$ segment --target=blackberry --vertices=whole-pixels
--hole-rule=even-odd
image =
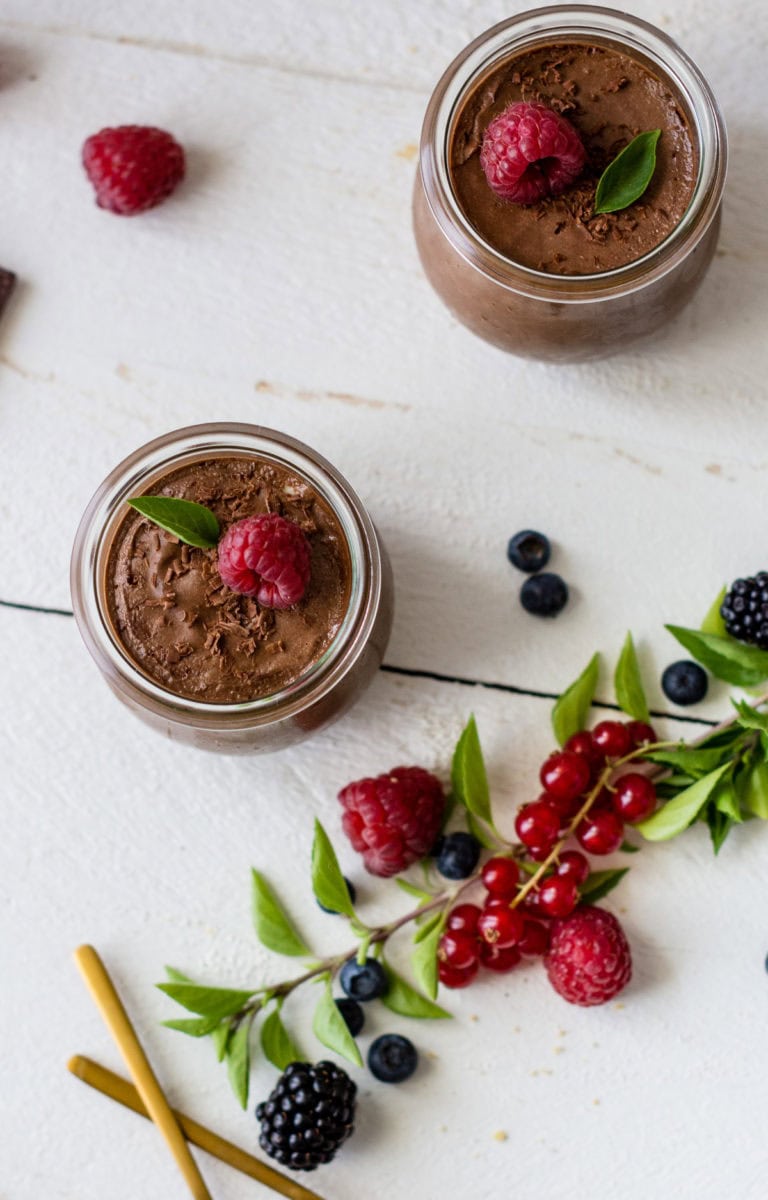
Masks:
[[[559,575],[549,572],[543,572],[536,575],[531,575],[523,584],[520,593],[520,601],[524,609],[531,614],[546,617],[556,616],[566,605],[568,598],[568,587],[564,581]]]
[[[479,841],[472,834],[461,832],[447,834],[442,841],[436,863],[437,869],[444,877],[453,880],[460,880],[466,878],[472,874],[478,864],[481,848]]]
[[[725,623],[727,633],[739,641],[755,644],[763,649],[768,649],[768,572],[760,572],[756,576],[736,580],[725,597],[720,610]]]
[[[536,531],[530,530],[523,530],[514,535],[508,542],[507,555],[510,562],[520,570],[526,573],[534,573],[543,569],[549,561],[551,551],[550,542],[546,536]]]
[[[708,689],[708,678],[706,673],[700,665],[690,660],[680,660],[667,667],[663,673],[661,683],[663,692],[673,703],[683,706],[699,703],[705,696]]]
[[[316,1063],[294,1062],[287,1067],[267,1100],[256,1107],[256,1116],[261,1126],[259,1144],[268,1155],[291,1169],[308,1171],[331,1161],[342,1144],[353,1132],[354,1124],[356,1085],[345,1072],[329,1061]]]

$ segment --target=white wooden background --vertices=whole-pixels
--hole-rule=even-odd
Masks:
[[[760,0],[630,0],[630,9],[674,34],[708,74],[725,110],[733,148],[722,243],[702,294],[655,347],[593,366],[557,370],[515,360],[485,346],[454,323],[423,281],[409,228],[409,202],[422,112],[434,80],[466,41],[511,10],[497,0],[316,1],[5,0],[0,17],[1,259],[22,281],[0,330],[2,469],[0,599],[68,608],[67,563],[76,522],[93,489],[117,460],[144,440],[194,420],[243,419],[274,425],[308,441],[333,460],[363,494],[392,551],[399,601],[389,664],[557,692],[599,646],[612,654],[631,625],[652,680],[677,653],[662,622],[696,623],[725,579],[766,566],[766,170],[765,77],[768,13]],[[314,812],[338,835],[336,790],[351,778],[409,761],[442,770],[468,711],[478,714],[502,825],[510,830],[516,804],[535,795],[535,766],[550,747],[547,700],[383,673],[352,715],[316,742],[268,760],[222,760],[166,745],[126,715],[103,686],[69,618],[1,608],[2,710],[0,1194],[4,1200],[182,1198],[185,1189],[155,1131],[70,1079],[63,1064],[76,1051],[117,1067],[120,1061],[70,962],[79,941],[93,940],[114,972],[173,1099],[204,1122],[255,1148],[255,1119],[237,1110],[210,1047],[158,1028],[172,1006],[151,987],[167,961],[214,983],[252,984],[282,967],[258,948],[249,926],[248,867],[257,864],[276,878],[317,948],[338,950],[342,931],[312,906],[305,868]],[[736,833],[716,863],[701,831],[641,854],[611,905],[622,913],[635,948],[636,980],[620,1004],[589,1012],[566,1007],[535,968],[447,998],[457,1020],[423,1026],[377,1012],[371,1024],[412,1034],[423,1052],[423,1067],[408,1085],[387,1090],[362,1073],[359,1134],[312,1184],[331,1200],[400,1195],[499,1200],[520,1187],[554,1199],[765,1196],[764,1106],[767,831],[753,827]],[[171,129],[189,150],[189,181],[164,207],[131,222],[97,211],[78,163],[82,139],[105,124],[154,123]],[[507,536],[528,524],[550,532],[574,599],[556,623],[537,623],[517,606],[518,577],[504,560]],[[401,910],[391,888],[363,879],[353,853],[338,842],[368,916]],[[203,1165],[218,1200],[267,1194],[209,1159]],[[719,685],[699,714],[712,717],[728,705]],[[267,1093],[275,1073],[259,1066],[253,1095]]]

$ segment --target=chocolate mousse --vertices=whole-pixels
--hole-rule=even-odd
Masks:
[[[131,509],[114,533],[106,565],[106,600],[114,636],[127,657],[151,680],[180,697],[217,704],[241,703],[272,695],[294,682],[325,653],[341,626],[349,604],[352,572],[347,540],[332,508],[305,479],[266,459],[233,455],[203,459],[172,470],[154,482],[150,493],[192,500],[213,510],[223,533],[236,520],[268,512],[279,514],[301,526],[311,546],[311,576],[302,600],[285,610],[262,607],[254,599],[229,590],[218,575],[216,551],[191,547]]]
[[[522,266],[560,275],[587,275],[618,268],[637,260],[662,242],[681,220],[692,198],[698,171],[698,154],[689,116],[680,95],[647,64],[606,45],[566,41],[540,45],[517,53],[477,82],[463,103],[451,133],[448,160],[452,184],[460,207],[477,232],[497,251]],[[580,133],[588,159],[581,177],[559,196],[550,196],[532,205],[517,205],[499,198],[488,184],[479,160],[483,134],[492,119],[515,101],[544,103],[568,119]],[[637,134],[660,128],[655,175],[641,198],[619,213],[594,214],[595,186],[604,169]]]

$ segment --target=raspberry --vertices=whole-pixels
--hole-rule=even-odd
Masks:
[[[185,175],[185,157],[183,147],[168,133],[155,127],[130,125],[104,129],[86,139],[82,151],[82,162],[89,179],[94,187],[98,206],[113,213],[131,216],[152,208],[171,195]]]
[[[344,1071],[331,1062],[323,1061],[314,1065],[304,1062],[294,1062],[287,1067],[266,1102],[258,1104],[256,1116],[261,1126],[259,1144],[269,1156],[295,1170],[313,1170],[320,1164],[330,1162],[341,1145],[353,1132],[355,1107],[356,1085]]]
[[[348,784],[338,795],[344,811],[342,826],[354,849],[362,853],[365,866],[370,873],[386,877],[399,873],[428,853],[438,834],[444,811],[445,801],[441,784],[435,776],[419,767],[399,767],[375,778],[367,778]]]
[[[768,649],[768,573],[760,572],[756,576],[736,580],[733,584],[723,600],[720,611],[725,623],[727,633],[738,640],[748,643],[752,643],[764,649]]]
[[[278,609],[287,609],[302,599],[310,578],[310,548],[308,540],[299,526],[275,513],[268,513],[236,521],[225,533],[218,545],[218,567],[222,582],[234,592],[254,597],[263,606]]]
[[[586,153],[578,132],[568,120],[543,104],[519,102],[511,105],[489,123],[484,135],[480,156],[480,162],[489,185],[498,196],[517,204],[533,204],[548,196],[560,194],[577,178],[585,165]]]
[[[597,907],[580,907],[571,916],[553,923],[550,949],[544,960],[549,979],[553,987],[565,1000],[576,1005],[589,1006],[605,1003],[617,995],[630,980],[632,968],[630,948],[620,922],[610,913]]]

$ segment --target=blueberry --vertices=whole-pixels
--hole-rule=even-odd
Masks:
[[[514,566],[522,571],[530,574],[542,570],[549,562],[551,550],[550,542],[546,536],[533,530],[524,530],[517,533],[509,540],[507,550],[507,557]]]
[[[348,998],[343,998],[335,1001],[337,1007],[349,1031],[353,1037],[357,1036],[362,1030],[365,1022],[364,1011],[360,1005],[356,1000]]]
[[[346,885],[351,903],[354,905],[356,901],[356,891],[355,887],[351,881],[344,876],[344,881]],[[334,915],[339,915],[337,910],[325,907],[319,900],[317,902],[320,908],[325,912]]]
[[[477,839],[469,833],[457,832],[446,835],[437,860],[437,869],[445,877],[452,880],[458,880],[466,878],[472,874],[476,867],[480,857],[481,847]]]
[[[340,978],[341,987],[347,996],[356,1001],[365,1002],[381,997],[387,991],[388,983],[386,975],[380,963],[376,960],[369,957],[361,965],[353,958],[348,960],[341,969]]]
[[[395,1083],[404,1081],[415,1072],[418,1062],[418,1054],[412,1042],[406,1037],[395,1034],[385,1034],[376,1038],[370,1047],[367,1058],[368,1066],[375,1078],[382,1082]]]
[[[560,576],[554,573],[543,572],[527,579],[522,586],[520,594],[520,600],[524,609],[532,614],[542,616],[555,616],[564,608],[568,599],[568,587]]]
[[[682,660],[669,665],[663,673],[661,683],[664,693],[673,703],[683,706],[691,705],[700,702],[705,696],[708,689],[708,678],[706,673],[700,665],[690,660]]]

